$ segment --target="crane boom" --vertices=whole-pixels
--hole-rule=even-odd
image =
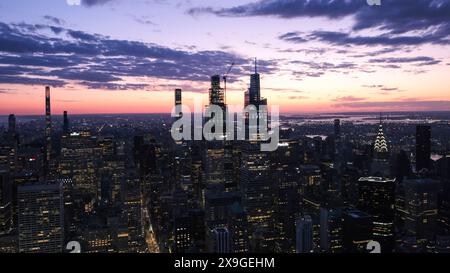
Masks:
[[[232,62],[228,69],[227,73],[223,76],[224,84],[225,101],[226,104],[226,99],[227,83],[227,78],[231,70],[235,64],[235,62]]]

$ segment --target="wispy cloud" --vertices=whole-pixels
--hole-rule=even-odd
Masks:
[[[450,109],[450,101],[444,101],[446,100],[438,101],[433,101],[411,100],[404,100],[400,101],[370,101],[352,102],[348,102],[335,104],[336,107],[341,108],[367,109],[369,108],[391,110],[398,110],[411,109],[432,111],[433,110],[446,110]]]
[[[50,15],[47,15],[43,16],[43,18],[53,24],[60,25],[65,25],[65,20]]]
[[[435,37],[443,39],[448,38],[450,31],[450,0],[437,0],[433,1],[427,0],[383,0],[383,5],[374,7],[367,5],[366,1],[360,0],[334,1],[312,0],[308,1],[302,0],[259,0],[259,1],[227,8],[199,7],[188,10],[189,14],[195,15],[207,13],[214,14],[218,16],[229,17],[268,16],[277,17],[286,19],[304,17],[308,18],[313,17],[322,17],[331,19],[335,19],[350,16],[354,18],[353,30],[360,30],[372,28],[377,28],[385,31],[391,34],[402,34],[414,31],[423,31],[433,27]]]
[[[12,89],[4,88],[0,88],[0,94],[9,94],[14,92],[14,90]]]
[[[252,66],[252,61],[242,56],[224,51],[195,51],[175,49],[154,44],[134,41],[113,39],[104,36],[71,29],[61,28],[57,37],[48,37],[43,30],[52,30],[52,26],[25,24],[8,25],[0,22],[0,65],[3,65],[0,79],[0,83],[33,84],[47,84],[55,86],[63,86],[69,81],[74,81],[89,88],[96,88],[114,90],[123,90],[128,87],[133,91],[145,86],[135,83],[123,82],[126,77],[141,78],[153,77],[160,79],[175,80],[208,81],[210,75],[221,73],[226,70],[226,64],[233,61],[237,64],[233,71],[234,75],[238,75],[247,69],[251,72]],[[261,72],[271,73],[277,69],[276,61],[259,60]]]
[[[141,24],[146,25],[153,26],[157,26],[156,22],[155,24],[148,16],[137,17],[135,16],[133,17],[135,21]]]
[[[396,64],[401,63],[413,63],[419,66],[432,65],[438,64],[442,62],[431,57],[421,56],[417,56],[419,57],[408,57],[390,58],[386,58],[370,59],[369,62],[372,63],[392,63]]]
[[[402,90],[397,87],[390,87],[383,85],[379,84],[376,84],[372,85],[363,85],[363,87],[371,89],[375,89],[376,90],[381,92],[379,93],[386,93],[397,92],[401,92]]]
[[[114,0],[81,0],[81,4],[88,7],[96,6],[106,4],[106,3],[116,1]]]
[[[352,102],[363,101],[367,99],[367,98],[351,96],[344,96],[340,97],[336,97],[334,100],[334,101],[341,102]]]

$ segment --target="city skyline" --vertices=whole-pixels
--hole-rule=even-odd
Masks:
[[[175,267],[178,253],[244,253],[251,256],[254,252],[268,255],[283,253],[447,253],[450,249],[449,180],[450,176],[449,131],[450,112],[401,114],[385,123],[382,114],[371,122],[361,122],[357,119],[345,120],[345,116],[329,115],[326,122],[302,116],[281,116],[271,113],[271,141],[266,140],[265,107],[269,101],[261,96],[260,75],[256,68],[249,81],[251,87],[245,94],[245,105],[257,109],[231,127],[243,127],[244,134],[236,139],[228,135],[229,120],[222,120],[220,112],[228,108],[218,74],[210,78],[209,101],[202,119],[193,122],[193,129],[203,124],[203,137],[190,138],[191,119],[179,124],[189,113],[182,109],[172,115],[98,115],[72,116],[66,111],[61,119],[52,117],[51,87],[45,86],[45,121],[33,118],[17,120],[14,114],[9,114],[7,128],[0,127],[0,253],[174,253]],[[183,104],[183,90],[174,89],[171,102],[177,107]],[[273,262],[266,261],[266,266],[273,267]],[[209,110],[215,113],[211,118],[208,114]],[[181,132],[183,138],[174,137]],[[360,119],[370,119],[369,115]]]
[[[249,87],[249,76],[253,71],[253,59],[257,56],[261,78],[261,96],[267,98],[270,104],[279,105],[281,113],[295,113],[397,111],[440,111],[450,109],[450,97],[445,77],[450,71],[449,41],[450,1],[383,1],[380,7],[367,6],[366,1],[230,1],[217,7],[210,1],[137,1],[130,4],[120,0],[86,1],[24,1],[1,3],[0,31],[2,42],[0,46],[0,115],[42,115],[43,85],[52,86],[52,110],[56,115],[67,111],[71,114],[132,113],[169,113],[172,107],[174,89],[182,88],[184,102],[189,105],[195,97],[201,97],[206,104],[208,99],[209,77],[215,74],[224,75],[232,62],[236,64],[229,74],[226,98],[228,104],[244,105],[244,93]]]

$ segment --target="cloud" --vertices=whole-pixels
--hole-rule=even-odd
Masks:
[[[283,34],[278,37],[279,39],[287,42],[299,44],[300,43],[305,43],[311,41],[318,41],[330,44],[342,46],[354,45],[359,46],[371,46],[375,45],[386,46],[410,46],[426,44],[450,44],[450,40],[447,38],[448,34],[444,37],[435,33],[424,35],[401,35],[401,36],[389,34],[385,34],[373,36],[359,35],[352,35],[352,33],[331,31],[313,31],[307,34],[300,32],[290,32]]]
[[[133,83],[120,84],[108,82],[83,82],[84,85],[88,87],[88,89],[97,89],[116,90],[120,91],[133,90],[147,90],[151,86],[147,84],[131,84]]]
[[[442,62],[431,57],[421,56],[417,56],[419,57],[408,57],[390,58],[386,58],[370,59],[369,62],[372,63],[414,63],[418,65],[418,66],[433,65],[441,63]]]
[[[157,24],[155,23],[146,16],[142,16],[144,17],[133,17],[135,21],[141,24],[145,25],[156,26]]]
[[[295,32],[289,32],[278,37],[282,40],[294,43],[302,43],[312,40],[322,41],[326,43],[342,45],[377,45],[392,46],[407,45],[440,44],[446,45],[450,44],[450,0],[383,0],[381,6],[368,6],[365,0],[348,0],[344,1],[328,0],[260,0],[252,3],[234,6],[229,8],[198,7],[187,10],[190,15],[209,14],[224,17],[235,17],[268,16],[286,19],[299,18],[326,18],[332,20],[339,20],[345,18],[351,18],[352,25],[347,32],[317,31],[307,34],[303,34]],[[377,36],[357,35],[357,33],[369,29],[378,31]]]
[[[104,72],[100,72],[93,70],[65,69],[60,70],[55,70],[49,73],[49,75],[58,77],[59,79],[74,80],[80,80],[85,82],[94,82],[92,83],[103,82],[101,83],[109,82],[120,81],[120,78],[109,73]]]
[[[410,109],[412,108],[419,110],[446,110],[450,109],[450,101],[433,101],[411,100],[404,100],[400,101],[381,101],[375,102],[371,101],[351,102],[339,103],[335,105],[336,107],[349,108],[361,109],[366,108],[374,108],[390,110],[389,109],[395,110]]]
[[[362,6],[362,1],[321,1],[287,0],[263,0],[252,3],[241,5],[229,8],[215,9],[211,7],[207,7],[191,8],[188,12],[189,14],[194,15],[206,13],[211,13],[219,16],[228,17],[266,16],[271,16],[284,18],[307,17],[311,17],[320,16],[332,18],[339,18],[357,12]]]
[[[16,90],[4,88],[0,88],[0,94],[10,94],[14,92]]]
[[[71,30],[67,30],[67,34],[71,37],[82,41],[91,42],[95,41],[99,38],[101,38],[97,35],[93,35],[80,31]]]
[[[261,0],[252,3],[240,5],[229,8],[225,8],[199,7],[188,10],[188,14],[195,15],[207,13],[219,16],[228,17],[269,16],[288,19],[293,18],[301,18],[322,17],[330,19],[337,19],[349,16],[354,18],[353,30],[359,30],[373,28],[378,28],[389,32],[393,34],[399,34],[414,31],[422,31],[434,27],[433,31],[442,36],[448,36],[450,33],[449,27],[450,17],[450,0],[383,0],[382,6],[369,6],[365,0],[348,0],[344,1],[324,0]]]
[[[337,97],[333,100],[335,101],[342,102],[351,102],[362,101],[366,100],[366,98],[351,96],[345,96],[341,97]]]
[[[48,30],[52,30],[52,26],[25,24],[8,25],[0,22],[0,65],[10,67],[5,72],[10,76],[14,75],[27,76],[17,78],[13,83],[35,84],[45,77],[59,81],[50,83],[60,86],[69,81],[75,81],[89,88],[99,87],[114,90],[121,90],[125,87],[135,88],[139,85],[124,85],[123,80],[127,77],[145,78],[150,77],[169,80],[186,80],[208,82],[210,75],[225,73],[228,64],[234,61],[236,65],[233,69],[230,78],[230,83],[243,73],[248,74],[253,68],[251,60],[235,54],[224,51],[189,51],[169,48],[152,43],[113,39],[104,36],[66,28],[61,28],[57,35],[48,36]],[[277,69],[277,62],[272,60],[259,60],[260,73],[274,73]],[[12,79],[8,77],[0,79],[0,83],[6,82],[11,83]],[[32,81],[33,76],[40,80]]]
[[[300,95],[296,96],[289,96],[288,99],[291,100],[303,100],[308,98],[307,96],[303,96]]]
[[[309,40],[304,37],[302,37],[302,33],[298,32],[290,32],[283,34],[278,37],[281,41],[282,40],[294,43],[302,43],[309,42],[307,41]]]
[[[58,25],[63,25],[65,24],[65,20],[49,15],[46,15],[42,17],[47,20],[51,23]]]
[[[81,0],[66,0],[66,3],[71,6],[77,6],[81,5]]]
[[[356,63],[350,62],[333,63],[327,62],[305,61],[296,60],[289,63],[297,68],[291,73],[299,79],[306,77],[314,77],[312,78],[320,77],[330,72],[335,73],[341,73],[346,74],[352,71],[359,70],[365,72],[364,70],[359,68],[359,67]]]
[[[304,93],[304,91],[296,89],[277,88],[266,87],[263,89],[276,92],[291,93]]]
[[[65,85],[65,82],[61,80],[48,79],[42,78],[32,77],[34,78],[20,76],[2,75],[0,75],[0,83],[7,84],[15,84],[36,85],[48,85],[54,87],[61,87]]]
[[[383,94],[387,94],[393,92],[403,92],[397,87],[390,87],[383,85],[377,84],[379,85],[363,85],[363,87],[371,89],[375,89],[379,91]]]
[[[114,1],[112,0],[81,0],[81,4],[88,7],[96,6],[105,4],[106,3]]]

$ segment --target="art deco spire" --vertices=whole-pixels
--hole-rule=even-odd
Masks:
[[[388,148],[386,139],[384,135],[383,127],[381,117],[381,113],[380,115],[380,122],[377,136],[375,142],[374,147],[374,151],[377,153],[381,154],[386,153],[388,152]]]

